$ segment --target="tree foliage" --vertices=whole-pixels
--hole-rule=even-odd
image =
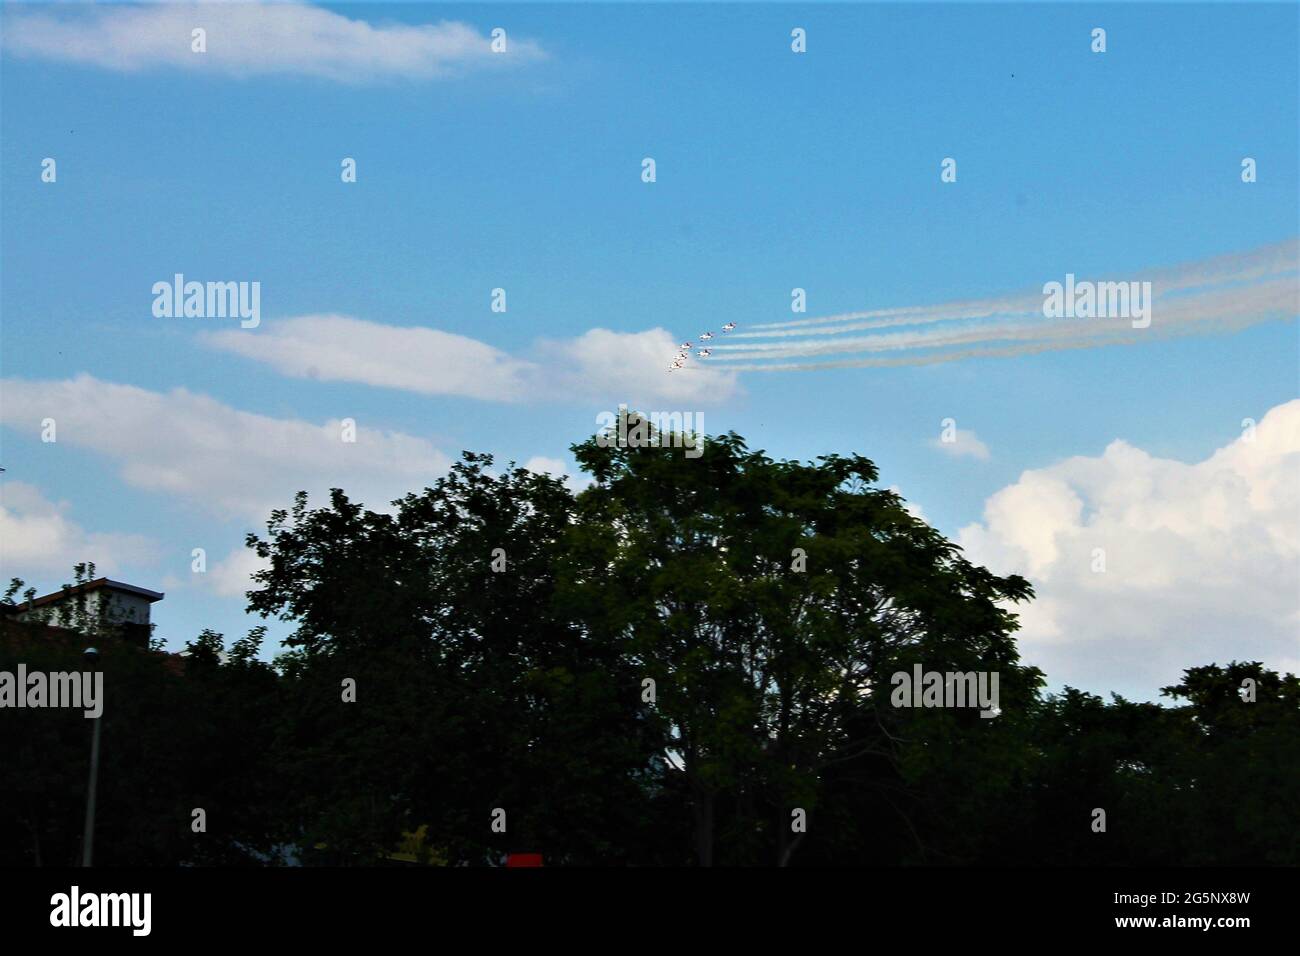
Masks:
[[[510,850],[542,851],[548,864],[769,865],[1299,862],[1300,682],[1252,662],[1190,668],[1162,705],[1103,699],[1074,689],[1043,697],[1043,674],[1018,660],[1015,606],[1034,597],[1027,581],[979,568],[879,484],[875,464],[856,454],[799,462],[773,460],[732,434],[705,440],[691,457],[650,431],[652,440],[631,448],[597,437],[572,448],[592,483],[576,494],[563,481],[470,453],[427,488],[372,511],[337,489],[316,509],[302,493],[247,542],[267,564],[248,596],[250,611],[294,627],[275,662],[264,661],[262,627],[226,648],[223,636],[205,630],[180,658],[116,641],[103,622],[79,617],[60,639],[34,640],[14,622],[21,581],[5,595],[0,669],[78,670],[85,639],[101,641],[107,688],[96,859],[119,864],[386,863],[401,858],[456,865],[496,864]],[[9,710],[0,717],[0,864],[70,864],[78,856],[90,725],[78,711]],[[973,708],[893,706],[891,675],[924,671],[997,673],[1000,711],[992,720]],[[192,808],[206,809],[208,832],[191,832]],[[1106,810],[1107,833],[1092,832],[1093,809]],[[491,827],[495,810],[505,811],[505,833]]]

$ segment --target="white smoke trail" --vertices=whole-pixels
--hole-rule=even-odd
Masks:
[[[1243,328],[1266,321],[1291,319],[1300,314],[1300,240],[1291,239],[1243,253],[1237,253],[1141,274],[1136,281],[1151,282],[1151,326],[1135,329],[1128,318],[1046,318],[1043,313],[1044,293],[1019,293],[998,298],[840,314],[835,316],[749,326],[757,331],[739,333],[729,342],[715,345],[710,364],[732,371],[812,370],[824,368],[930,364],[978,356],[1006,356],[1053,350],[1140,343],[1166,337]],[[781,359],[882,352],[905,353],[894,358],[864,358],[827,362],[776,362]],[[877,334],[845,337],[844,333],[876,330]]]

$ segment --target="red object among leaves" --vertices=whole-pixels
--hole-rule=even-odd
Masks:
[[[541,853],[511,853],[507,855],[506,866],[509,868],[520,867],[543,867],[543,858]]]

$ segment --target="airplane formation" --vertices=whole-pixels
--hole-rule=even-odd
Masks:
[[[694,344],[689,341],[679,344],[679,350],[668,371],[684,368]],[[700,334],[699,339],[701,343],[706,342],[715,336],[710,330]],[[700,347],[696,353],[699,357],[707,357],[711,355],[711,349],[706,347]],[[723,333],[731,332],[737,325],[733,322],[729,322],[720,327]]]

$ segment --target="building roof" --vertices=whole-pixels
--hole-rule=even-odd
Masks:
[[[52,593],[35,598],[31,602],[24,601],[14,607],[11,611],[23,611],[55,602],[64,598],[102,589],[115,590],[141,597],[152,603],[163,599],[165,594],[103,577]]]

